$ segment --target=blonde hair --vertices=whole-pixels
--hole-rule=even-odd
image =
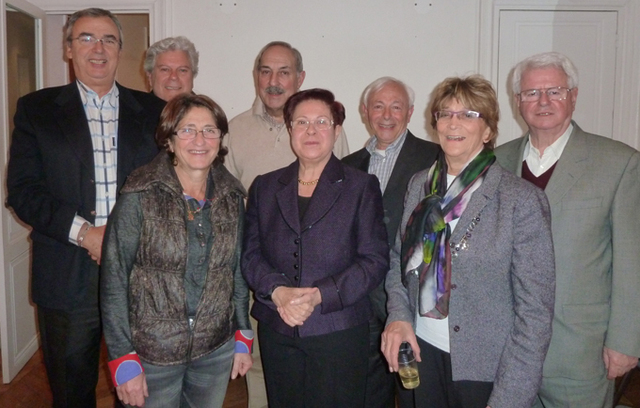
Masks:
[[[490,139],[485,145],[492,149],[495,144],[495,140],[498,134],[498,125],[500,113],[496,93],[491,83],[480,75],[472,75],[467,77],[449,77],[436,86],[432,93],[429,111],[431,114],[431,126],[436,129],[436,124],[435,113],[444,109],[446,105],[454,99],[458,101],[468,109],[479,112],[482,118],[490,130]]]

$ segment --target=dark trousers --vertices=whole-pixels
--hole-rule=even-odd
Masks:
[[[365,403],[365,408],[395,408],[395,398],[396,380],[397,374],[389,371],[387,362],[381,351],[381,334],[384,329],[384,323],[374,316],[369,323],[370,332],[369,337],[369,355]]]
[[[269,404],[269,408],[355,408],[364,407],[364,403],[369,345],[369,323],[352,328],[328,334],[301,338],[285,336],[274,331],[267,324],[259,323],[258,328],[262,360]]]
[[[53,408],[96,408],[96,396],[95,391],[98,379],[98,371],[100,351],[101,331],[100,312],[97,306],[82,308],[68,312],[38,306],[38,322],[44,360],[48,379],[53,396]]]
[[[411,392],[400,393],[399,398],[400,408],[486,408],[493,388],[493,382],[467,381],[452,381],[452,375],[450,354],[435,347],[418,338],[418,344],[420,348],[422,361],[418,363],[420,385]]]

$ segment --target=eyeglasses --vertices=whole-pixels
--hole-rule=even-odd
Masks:
[[[183,140],[190,140],[195,139],[198,133],[202,133],[203,137],[206,139],[218,139],[221,137],[221,133],[220,129],[216,128],[205,128],[202,130],[198,130],[194,128],[186,128],[182,128],[173,133]]]
[[[73,40],[77,40],[81,46],[92,46],[100,41],[105,47],[113,48],[120,47],[122,42],[111,36],[100,39],[98,39],[91,35],[82,35],[72,39]]]
[[[328,118],[324,117],[320,117],[314,121],[310,121],[306,119],[297,119],[292,121],[291,124],[293,130],[304,131],[308,129],[310,125],[313,125],[316,130],[321,131],[325,131],[329,129],[333,126],[334,122]]]
[[[434,113],[435,121],[447,122],[451,121],[454,116],[457,117],[458,120],[466,122],[467,121],[471,121],[482,117],[481,113],[476,111],[468,110],[454,111],[442,110]]]
[[[542,93],[546,94],[549,100],[555,101],[567,99],[568,94],[573,88],[561,87],[551,87],[553,88],[537,89],[531,89],[523,91],[519,94],[520,101],[525,102],[533,102],[538,101],[541,97]]]

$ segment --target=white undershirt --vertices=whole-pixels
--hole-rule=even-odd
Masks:
[[[530,136],[523,153],[523,158],[526,162],[529,169],[535,177],[539,177],[548,170],[559,160],[573,130],[573,126],[571,123],[564,133],[556,141],[546,148],[541,156],[538,149],[531,144]]]

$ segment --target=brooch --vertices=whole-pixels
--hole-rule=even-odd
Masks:
[[[451,258],[457,258],[459,251],[464,250],[468,250],[469,245],[467,240],[472,237],[472,232],[477,224],[480,222],[480,218],[481,212],[474,217],[467,228],[466,232],[461,239],[457,244],[450,243],[450,248],[452,249],[451,254]]]

